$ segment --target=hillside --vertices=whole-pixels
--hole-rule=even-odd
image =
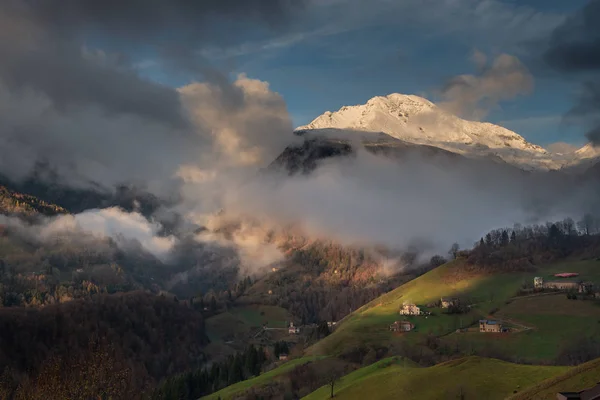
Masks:
[[[238,399],[243,398],[245,392],[251,389],[256,389],[276,382],[297,367],[307,364],[317,362],[324,357],[304,357],[289,361],[270,371],[264,373],[254,378],[234,384],[223,389],[208,396],[202,398],[206,400],[220,400]]]
[[[470,399],[501,399],[532,384],[565,372],[569,368],[561,367],[546,367],[513,364],[493,359],[470,357],[443,363],[429,368],[405,368],[402,362],[398,360],[380,362],[372,366],[363,368],[344,377],[336,385],[335,398],[344,399],[385,399],[416,398],[426,400],[457,398]],[[325,399],[329,397],[329,387],[324,387],[303,398],[309,400]]]
[[[562,162],[539,146],[529,143],[521,136],[505,128],[488,123],[464,120],[441,109],[429,101],[418,96],[393,93],[387,96],[380,96],[370,99],[365,105],[345,106],[335,112],[327,112],[316,118],[309,124],[296,128],[300,132],[323,129],[331,129],[380,132],[409,143],[429,145],[471,157],[498,157],[507,162],[521,167],[545,169],[559,169]]]
[[[0,371],[10,374],[1,380],[2,385],[13,380],[13,385],[23,381],[29,374],[30,378],[51,372],[52,362],[68,362],[85,357],[90,353],[89,341],[99,340],[112,346],[118,360],[124,361],[129,374],[135,378],[134,386],[139,392],[166,376],[191,368],[205,359],[204,348],[209,342],[205,334],[204,320],[201,314],[170,299],[145,293],[134,292],[129,294],[96,295],[87,300],[81,300],[40,308],[0,308]],[[70,373],[77,374],[76,369],[68,369]]]
[[[465,354],[476,354],[530,362],[542,361],[549,362],[556,361],[570,339],[579,339],[578,332],[585,332],[591,336],[600,332],[597,316],[600,310],[592,301],[569,301],[564,294],[530,300],[511,300],[527,282],[532,282],[534,276],[548,276],[564,270],[573,270],[579,272],[582,279],[600,282],[600,261],[567,262],[540,266],[537,271],[528,272],[490,273],[466,268],[465,260],[460,259],[439,267],[370,302],[343,320],[332,334],[307,350],[308,354],[333,354],[342,355],[357,352],[364,354],[369,348],[386,346],[391,354],[401,354],[427,365],[440,361],[447,357]],[[499,336],[470,332],[454,333],[458,328],[467,328],[483,318],[487,318],[494,314],[493,318],[505,319],[506,326],[526,326],[512,333]],[[457,297],[473,306],[467,312],[460,314],[447,314],[435,304],[442,297]],[[402,317],[397,313],[404,302],[415,303],[434,315]],[[403,334],[394,334],[387,329],[390,324],[399,319],[408,319],[415,324],[415,331]],[[556,321],[568,321],[557,326]]]
[[[44,215],[50,215],[63,214],[68,212],[67,210],[57,205],[48,203],[47,202],[36,197],[28,194],[19,193],[0,185],[0,214],[17,215],[33,215],[37,213]]]
[[[556,399],[556,393],[561,392],[577,392],[595,386],[600,380],[600,358],[573,368],[560,375],[550,378],[528,388],[521,392],[510,397],[509,400],[552,400]]]

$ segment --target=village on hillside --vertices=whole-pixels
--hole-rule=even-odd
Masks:
[[[524,297],[566,293],[568,299],[600,299],[600,287],[594,282],[579,279],[579,273],[573,272],[563,272],[552,275],[557,279],[546,281],[543,277],[537,276],[533,278],[532,286],[525,284],[526,288],[520,290],[518,296]],[[481,333],[506,333],[523,331],[531,328],[496,319],[483,318],[479,320],[477,324],[470,329],[461,327],[456,332],[477,331]],[[438,302],[427,305],[427,309],[440,308],[448,314],[460,314],[469,312],[474,304],[469,304],[457,297],[442,297]],[[416,304],[407,301],[402,304],[399,310],[399,315],[406,317],[435,317],[435,313],[428,311]],[[388,327],[391,332],[411,332],[418,326],[410,319],[397,320]]]

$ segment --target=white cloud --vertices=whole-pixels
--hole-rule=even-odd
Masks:
[[[161,237],[157,235],[161,228],[160,224],[149,221],[139,213],[128,213],[118,208],[109,208],[97,210],[88,210],[80,214],[59,216],[51,220],[41,229],[39,234],[42,239],[47,240],[60,235],[77,235],[78,233],[91,234],[98,237],[110,237],[119,245],[127,247],[132,243],[138,243],[147,251],[157,257],[164,260],[177,241],[173,236]]]

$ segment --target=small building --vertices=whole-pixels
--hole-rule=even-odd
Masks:
[[[338,322],[332,321],[328,321],[327,324],[329,328],[335,327],[337,323]]]
[[[537,289],[543,289],[544,287],[544,281],[542,277],[534,277],[534,288]]]
[[[543,287],[546,289],[563,290],[579,290],[579,288],[580,284],[578,282],[566,281],[550,281],[552,282],[548,282],[544,283]]]
[[[441,298],[440,300],[441,308],[442,308],[446,309],[451,307],[458,306],[460,302],[458,298]]]
[[[400,315],[413,315],[413,316],[422,314],[420,307],[414,304],[404,303],[406,304],[403,304],[400,310]]]
[[[498,333],[502,332],[502,325],[499,321],[493,320],[480,320],[479,322],[480,332],[487,332],[485,333],[491,332]]]
[[[301,331],[300,330],[298,327],[294,326],[293,322],[291,322],[288,329],[289,334],[297,334]]]
[[[281,353],[280,352],[278,359],[281,361],[287,361],[289,356],[287,355],[289,354]]]
[[[392,324],[390,326],[390,331],[397,332],[408,332],[414,329],[414,324],[409,321],[404,320],[402,321],[396,321]]]
[[[557,393],[557,400],[600,400],[600,382],[597,385],[591,388],[582,391],[576,392],[561,392]]]
[[[594,285],[595,286],[593,282],[580,282],[579,285],[578,292],[581,293],[593,293],[594,289]]]

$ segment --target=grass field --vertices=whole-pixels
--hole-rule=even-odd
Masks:
[[[322,359],[325,357],[304,357],[292,360],[291,360],[282,365],[277,368],[262,374],[260,376],[234,384],[223,389],[208,396],[203,397],[203,399],[220,399],[224,400],[229,399],[236,395],[239,395],[245,391],[253,387],[258,387],[267,383],[291,370],[297,366]]]
[[[231,336],[248,333],[253,330],[261,327],[263,323],[267,323],[269,327],[282,328],[286,328],[286,322],[290,321],[292,317],[286,310],[280,307],[261,305],[250,305],[232,309],[227,312],[219,314],[206,320],[207,333],[210,340],[214,342],[224,340]]]
[[[334,388],[334,393],[337,397],[337,394],[354,385],[359,385],[363,379],[372,377],[378,374],[389,372],[391,367],[410,368],[418,368],[419,366],[413,362],[407,359],[396,357],[391,357],[379,361],[369,366],[361,368],[345,376],[335,383]],[[325,399],[330,397],[330,386],[326,385],[306,396],[302,399],[310,400]]]
[[[569,370],[563,374],[550,378],[530,387],[519,393],[510,397],[509,400],[550,400],[556,399],[557,392],[570,391],[580,391],[595,386],[600,380],[600,359],[597,359]]]
[[[548,362],[555,359],[565,344],[584,335],[591,336],[600,335],[600,305],[594,301],[569,300],[563,292],[544,296],[519,298],[513,300],[508,304],[502,305],[494,317],[506,321],[513,321],[531,328],[522,332],[500,335],[492,335],[476,333],[453,333],[442,340],[454,347],[458,341],[460,347],[477,351],[483,349],[492,349],[496,352],[517,357],[520,362]],[[582,273],[583,279],[589,279],[599,282],[600,263],[585,261],[576,263],[552,265],[543,271],[549,275],[564,270],[574,270]]]
[[[490,275],[464,273],[463,260],[458,260],[439,267],[416,279],[405,284],[367,304],[345,319],[332,334],[307,350],[307,354],[335,355],[358,346],[371,344],[392,346],[399,342],[413,343],[423,339],[424,334],[446,335],[449,341],[464,340],[475,349],[492,344],[512,354],[523,354],[524,359],[541,360],[552,358],[556,353],[558,346],[571,335],[584,329],[595,331],[600,325],[597,321],[600,310],[592,304],[572,300],[568,304],[547,295],[550,306],[544,307],[545,299],[528,302],[524,299],[514,300],[511,305],[506,302],[516,295],[523,282],[532,281],[534,276],[548,277],[558,272],[579,272],[581,279],[600,282],[600,261],[581,261],[560,263],[545,266],[534,272],[511,273]],[[458,316],[440,314],[429,317],[409,317],[415,324],[415,331],[402,335],[392,335],[387,326],[402,317],[397,312],[404,301],[424,305],[449,296],[468,297],[475,305],[469,314]],[[492,309],[499,310],[496,316],[515,320],[536,329],[514,334],[514,338],[500,338],[496,335],[481,335],[477,333],[452,334],[457,328],[487,316]],[[574,314],[569,314],[569,307],[577,308]],[[522,310],[520,300],[527,307]]]
[[[427,368],[403,368],[402,363],[394,362],[387,364],[370,366],[353,372],[339,382],[335,395],[337,399],[367,399],[371,400],[384,399],[458,399],[462,393],[466,399],[503,399],[517,391],[568,371],[568,367],[545,367],[513,364],[497,360],[475,357],[470,357],[448,362]],[[328,388],[324,387],[310,394],[304,399],[318,400],[330,398]]]

